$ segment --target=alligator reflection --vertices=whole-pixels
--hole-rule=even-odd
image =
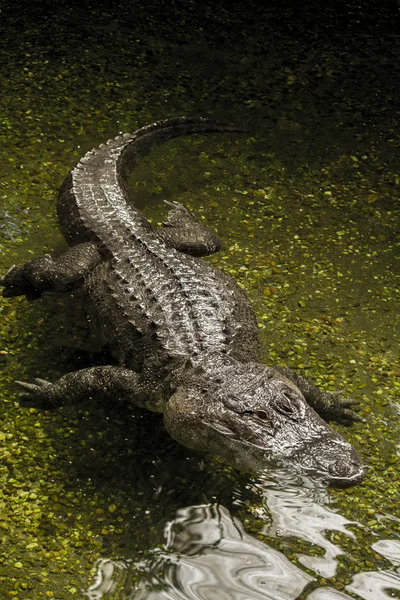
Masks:
[[[327,586],[318,587],[317,579],[300,569],[283,554],[246,533],[241,522],[220,504],[204,504],[179,509],[174,520],[165,527],[165,546],[154,550],[150,559],[141,563],[129,560],[115,560],[103,559],[98,562],[95,580],[84,595],[91,600],[166,600],[294,600],[311,584],[307,600],[350,600],[350,596]],[[343,553],[342,549],[328,540],[330,530],[355,538],[354,534],[346,528],[349,524],[360,525],[345,519],[328,506],[329,496],[325,488],[304,478],[287,478],[282,486],[282,476],[272,478],[261,478],[250,487],[264,498],[264,506],[253,508],[256,517],[265,522],[262,531],[270,538],[278,537],[302,539],[325,551],[323,556],[297,554],[297,560],[317,575],[327,578],[335,576],[337,568],[337,557]],[[400,590],[400,544],[395,540],[379,540],[373,546],[373,550],[385,557],[393,564],[393,571],[356,573],[346,590],[365,600],[384,600],[392,597],[388,589]],[[240,492],[235,494],[235,503],[241,505]]]
[[[175,520],[168,524],[166,531],[167,540],[165,550],[155,552],[153,561],[141,566],[147,573],[147,582],[128,597],[137,600],[264,600],[269,598],[275,600],[294,599],[313,578],[296,567],[282,554],[246,534],[238,520],[232,518],[225,507],[217,505],[199,505],[179,510]],[[88,589],[87,596],[92,600],[103,598],[110,593],[115,593],[117,587],[123,587],[131,566],[121,561],[99,561],[96,582]]]
[[[288,537],[292,536],[318,546],[326,551],[323,556],[301,555],[297,557],[300,563],[325,578],[335,577],[337,569],[337,557],[344,553],[338,545],[331,542],[326,536],[326,531],[338,531],[351,538],[355,539],[355,535],[347,529],[347,525],[360,525],[350,521],[328,507],[330,501],[329,494],[325,487],[320,486],[315,482],[303,478],[302,485],[295,478],[290,484],[286,476],[287,485],[281,486],[275,479],[263,478],[255,486],[262,494],[266,501],[270,517],[270,523],[264,526],[262,532],[271,537]],[[258,517],[263,516],[259,508],[256,513]]]

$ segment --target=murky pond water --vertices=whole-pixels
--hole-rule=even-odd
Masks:
[[[361,401],[362,422],[340,432],[358,448],[370,470],[362,485],[345,491],[325,490],[314,482],[278,472],[250,478],[212,458],[192,454],[169,439],[158,415],[90,402],[52,412],[19,409],[13,380],[38,376],[52,380],[93,360],[82,348],[86,341],[86,326],[78,295],[66,298],[49,295],[31,303],[22,298],[1,301],[0,541],[0,597],[32,600],[82,598],[113,600],[225,600],[280,599],[337,600],[347,598],[377,600],[400,597],[400,497],[399,488],[400,422],[399,106],[399,4],[395,2],[308,2],[238,3],[200,2],[102,2],[32,3],[2,1],[1,7],[0,66],[0,195],[1,273],[14,263],[63,248],[55,217],[55,194],[66,173],[86,150],[121,131],[130,131],[151,121],[180,114],[212,116],[248,127],[245,134],[218,134],[178,140],[154,151],[131,176],[130,193],[155,224],[165,217],[164,199],[181,201],[218,231],[224,249],[211,260],[236,278],[249,294],[258,316],[264,359],[269,364],[285,364],[314,380],[322,389],[341,390]]]

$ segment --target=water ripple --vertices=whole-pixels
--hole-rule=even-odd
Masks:
[[[294,600],[313,578],[296,567],[281,553],[245,533],[239,520],[232,518],[226,507],[207,504],[187,507],[178,511],[175,519],[167,525],[165,532],[167,541],[164,549],[155,551],[152,560],[138,566],[145,574],[144,580],[128,598],[141,600]],[[99,562],[96,580],[86,594],[91,600],[97,600],[109,593],[113,593],[121,582],[122,563],[107,560]]]
[[[382,555],[388,560],[395,566],[400,566],[400,541],[396,540],[380,540],[371,545],[371,547],[374,551]]]
[[[298,555],[298,559],[301,564],[326,578],[334,577],[337,570],[337,557],[343,554],[343,551],[337,543],[334,544],[327,539],[326,532],[331,531],[338,531],[355,540],[354,534],[347,529],[348,525],[361,525],[356,522],[348,520],[327,506],[329,498],[326,488],[311,481],[305,479],[299,484],[298,478],[289,479],[287,475],[285,481],[282,474],[277,481],[270,478],[261,480],[255,485],[264,497],[267,511],[271,522],[263,526],[263,533],[272,537],[296,537],[324,549],[324,556]]]
[[[359,573],[354,576],[351,583],[345,588],[349,591],[356,594],[364,600],[392,600],[394,596],[389,590],[396,590],[400,591],[400,575],[394,572],[386,571],[381,571],[379,572],[369,572]]]
[[[307,600],[352,600],[352,598],[346,594],[332,588],[326,587],[322,587],[315,590],[307,596]],[[379,600],[378,598],[374,600]]]
[[[259,480],[255,485],[259,492],[263,494],[267,511],[271,522],[263,526],[262,532],[271,537],[295,537],[323,548],[325,552],[324,556],[298,555],[299,562],[316,573],[326,578],[334,577],[337,570],[337,557],[344,553],[337,543],[333,544],[326,538],[326,531],[339,531],[349,537],[355,539],[354,534],[347,529],[348,525],[362,525],[347,519],[328,507],[329,497],[326,487],[304,477],[281,474]]]

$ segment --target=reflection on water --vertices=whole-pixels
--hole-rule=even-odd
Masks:
[[[262,491],[272,522],[264,526],[263,533],[273,537],[295,537],[318,546],[326,551],[324,556],[317,556],[299,555],[298,559],[301,564],[326,578],[335,576],[337,569],[337,562],[336,557],[344,553],[339,546],[329,541],[325,535],[326,531],[339,531],[349,537],[355,538],[354,534],[345,527],[351,524],[355,524],[328,507],[329,497],[327,490],[313,481],[302,478],[302,485],[293,477],[291,481],[288,476],[283,474],[278,482],[276,477],[262,480],[255,486]],[[284,487],[280,482],[285,482]]]
[[[233,519],[225,507],[217,505],[190,506],[179,510],[175,519],[166,526],[166,549],[154,551],[154,559],[139,567],[145,572],[145,580],[129,597],[136,600],[293,600],[313,578],[296,567],[282,554],[245,533],[239,519]],[[121,578],[122,563],[107,560],[99,562],[96,580],[86,594],[92,600],[105,598],[107,593],[115,593],[116,589],[127,584]]]
[[[394,565],[400,566],[400,541],[394,540],[380,540],[375,543],[371,546],[374,551],[380,554],[386,558]]]
[[[94,583],[89,588],[85,595],[92,600],[99,600],[107,597],[119,588],[124,587],[125,582],[129,581],[129,576],[131,565],[130,561],[123,561],[125,560],[116,561],[108,559],[99,560],[97,566],[97,571]]]
[[[346,587],[347,590],[366,600],[391,600],[394,596],[389,590],[400,590],[400,575],[394,572],[384,571],[379,572],[368,572],[356,574],[353,578],[351,584]]]
[[[351,597],[346,594],[332,588],[327,587],[323,587],[313,591],[312,593],[307,596],[307,600],[352,600]]]
[[[289,478],[282,475],[285,485],[281,485],[274,479],[266,478],[255,485],[263,492],[271,521],[262,531],[270,536],[293,536],[319,546],[325,550],[325,556],[297,555],[299,562],[310,569],[326,578],[335,576],[337,569],[337,557],[344,553],[339,545],[329,541],[325,535],[330,531],[338,531],[355,540],[355,535],[345,527],[351,524],[361,526],[359,523],[349,521],[327,506],[329,496],[326,489],[305,478],[300,482],[293,477],[291,482]],[[382,600],[393,598],[388,589],[400,590],[400,568],[396,572],[384,571],[359,573],[353,576],[351,583],[345,588],[365,600]],[[372,549],[383,556],[395,566],[400,565],[400,542],[396,540],[380,540],[372,545]],[[306,600],[337,600],[351,597],[346,594],[326,587],[313,591]]]
[[[295,600],[315,578],[298,567],[280,552],[245,532],[242,523],[220,504],[203,504],[183,508],[177,511],[175,519],[167,523],[164,531],[165,545],[152,551],[149,558],[140,563],[124,559],[115,560],[103,559],[98,562],[96,576],[84,595],[91,600],[172,600]],[[298,561],[316,574],[329,578],[335,575],[337,568],[337,558],[344,551],[328,539],[329,531],[339,531],[346,536],[355,537],[347,528],[348,524],[359,525],[344,518],[329,506],[329,494],[325,488],[305,478],[276,472],[274,478],[264,477],[251,485],[264,499],[265,508],[255,508],[258,519],[266,521],[262,532],[271,537],[296,537],[326,551],[324,556],[297,554]],[[372,549],[386,558],[393,566],[393,570],[371,571],[355,574],[344,592],[327,586],[319,587],[307,594],[307,600],[342,600],[351,598],[346,591],[364,600],[384,600],[394,597],[390,590],[400,590],[400,541],[387,539],[374,542]],[[242,504],[239,496],[234,504]]]

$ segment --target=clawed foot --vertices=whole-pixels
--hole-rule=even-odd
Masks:
[[[24,292],[20,291],[21,286],[17,284],[18,276],[19,276],[18,269],[17,265],[12,265],[4,277],[0,278],[0,286],[5,287],[2,293],[3,297],[10,297],[19,295]]]
[[[33,266],[37,264],[42,264],[46,261],[50,260],[50,256],[46,255],[38,259],[34,259],[20,265],[13,265],[8,271],[4,277],[0,278],[0,285],[4,288],[2,292],[3,297],[12,297],[24,295],[31,300],[39,298],[41,295],[41,291],[28,279]]]
[[[173,201],[164,200],[164,203],[172,208],[168,211],[168,215],[167,220],[163,222],[163,227],[180,227],[188,222],[192,223],[197,221],[196,217],[194,216],[192,212],[179,202]]]
[[[172,247],[180,251],[193,256],[206,256],[218,251],[221,246],[220,240],[208,227],[198,221],[195,215],[183,205],[175,201],[171,202],[164,199],[165,203],[172,208],[168,212],[167,220],[162,223],[164,230],[160,230],[159,234],[162,240]]]
[[[358,409],[361,401],[350,398],[340,398],[339,396],[340,392],[323,392],[326,405],[326,418],[346,425],[350,425],[355,422],[358,422],[363,420],[361,416],[355,412],[354,408]]]
[[[31,407],[43,409],[50,409],[56,406],[54,390],[54,384],[45,380],[39,378],[35,378],[35,383],[31,383],[19,381],[14,382],[23,388],[19,394],[20,406],[25,407]]]

